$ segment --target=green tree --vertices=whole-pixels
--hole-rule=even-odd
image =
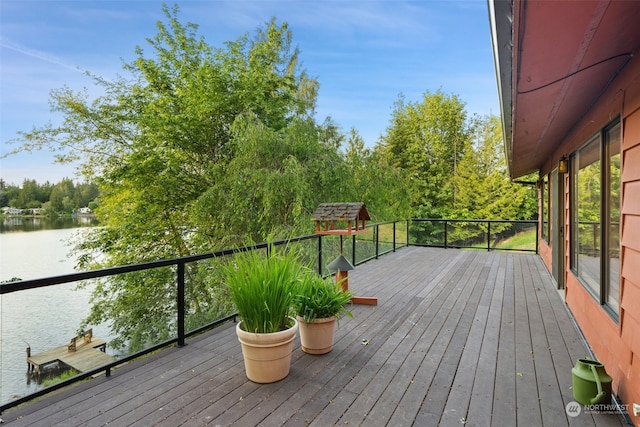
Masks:
[[[268,219],[286,221],[286,212],[281,211],[288,196],[268,192],[274,189],[285,190],[295,177],[296,159],[292,156],[286,164],[286,175],[251,176],[256,165],[235,160],[247,157],[249,137],[234,141],[237,120],[247,118],[266,130],[265,135],[283,130],[296,118],[310,114],[314,102],[313,91],[316,84],[297,68],[298,51],[291,49],[291,35],[285,23],[279,26],[273,20],[253,38],[246,35],[228,44],[226,50],[213,50],[195,35],[195,25],[182,26],[178,21],[175,7],[172,13],[165,9],[169,25],[159,24],[159,34],[150,41],[155,56],[149,59],[139,47],[138,59],[125,67],[138,77],[132,87],[122,80],[114,84],[102,82],[113,95],[98,104],[97,113],[104,121],[95,132],[109,132],[108,146],[112,155],[98,163],[103,166],[101,205],[97,212],[105,227],[84,243],[83,249],[100,249],[111,265],[167,258],[212,250],[231,241],[239,242],[254,231],[258,235],[269,232]],[[128,343],[134,348],[167,336],[173,314],[175,286],[172,274],[155,272],[146,277],[115,277],[106,288],[99,287],[89,321],[97,322],[115,319],[114,328],[119,337],[117,344]],[[198,265],[190,266],[187,303],[195,317],[217,316],[219,308],[215,290]],[[266,193],[260,201],[249,198],[250,206],[235,205],[241,195],[222,190],[239,174],[236,189],[248,188]],[[202,212],[215,213],[204,221]],[[141,317],[153,320],[142,325]],[[156,283],[151,290],[144,283]],[[291,212],[301,208],[294,203]],[[144,305],[140,300],[136,295],[144,296]]]
[[[39,184],[38,200],[42,203],[49,201],[53,186],[48,180],[44,184],[40,185]]]
[[[17,203],[17,207],[22,208],[31,208],[38,207],[42,204],[38,200],[39,187],[35,180],[24,179],[19,194]]]
[[[60,151],[59,161],[77,160],[78,153],[83,153],[81,171],[100,188],[100,202],[96,211],[102,227],[93,229],[77,246],[80,267],[123,265],[205,252],[274,236],[289,236],[312,230],[310,216],[318,203],[358,195],[339,149],[346,138],[329,118],[320,125],[313,120],[318,83],[299,68],[299,50],[292,48],[292,36],[286,23],[268,22],[252,36],[246,34],[216,50],[197,37],[195,24],[182,25],[177,18],[178,8],[162,6],[166,20],[158,23],[158,35],[148,40],[150,53],[138,46],[136,60],[123,66],[128,75],[112,81],[94,77],[105,94],[91,101],[86,92],[75,93],[66,88],[51,92],[52,106],[65,118],[59,126],[47,125],[22,134],[22,151],[47,147]],[[175,315],[175,273],[170,268],[113,277],[96,285],[92,308],[86,323],[110,322],[115,335],[114,346],[135,348],[169,337]],[[222,288],[217,287],[216,269],[204,261],[187,266],[186,302],[190,319],[213,320],[229,307]],[[52,189],[51,205],[64,206],[66,193],[57,185]],[[68,197],[78,203],[82,186]],[[378,198],[386,197],[380,184]]]
[[[2,206],[8,206],[16,208],[20,205],[18,201],[20,193],[20,188],[14,185],[7,185],[4,190],[4,198],[7,202]]]
[[[342,183],[341,177],[344,172],[341,159],[333,148],[319,141],[318,136],[324,132],[310,118],[293,118],[286,127],[277,130],[269,127],[252,116],[238,117],[232,128],[235,156],[225,165],[219,165],[224,171],[224,178],[215,186],[211,186],[197,201],[194,210],[198,215],[198,223],[209,231],[201,236],[233,246],[248,240],[260,241],[269,236],[286,237],[308,230],[310,226],[310,215],[321,200],[326,200]],[[225,206],[223,208],[211,209],[216,204]]]
[[[8,206],[9,202],[9,195],[8,195],[6,182],[1,178],[0,179],[0,207],[3,207]]]
[[[75,188],[74,197],[74,208],[76,209],[89,206],[89,204],[97,199],[99,195],[99,190],[97,184],[87,183],[77,184]]]
[[[353,127],[348,136],[345,157],[348,178],[351,182],[347,187],[349,200],[360,201],[365,203],[374,220],[381,221],[407,217],[411,215],[411,205],[409,183],[404,170],[391,166],[379,150],[366,148],[363,139]]]
[[[79,184],[76,186],[71,179],[65,178],[60,182],[52,185],[48,180],[43,184],[38,183],[32,179],[24,179],[21,187],[11,185],[7,186],[2,180],[2,188],[0,191],[0,205],[21,208],[35,208],[42,207],[51,215],[63,213],[70,214],[73,210],[87,205],[98,198],[99,192],[98,188],[96,184]]]
[[[131,77],[108,81],[95,76],[95,83],[103,89],[105,95],[90,101],[86,92],[75,93],[66,88],[52,92],[52,106],[65,117],[61,126],[46,125],[23,134],[23,151],[47,147],[60,151],[59,161],[77,160],[76,153],[85,153],[81,168],[88,178],[95,178],[101,188],[101,202],[97,212],[103,227],[95,229],[78,246],[81,267],[121,265],[209,251],[227,243],[244,241],[246,235],[258,236],[270,232],[276,221],[291,222],[302,209],[302,176],[297,176],[301,161],[295,154],[277,157],[272,162],[255,154],[276,152],[281,149],[277,138],[295,133],[299,123],[312,116],[318,84],[298,68],[298,51],[291,46],[292,37],[287,24],[277,25],[274,19],[252,37],[245,35],[227,44],[225,49],[213,49],[196,36],[196,25],[179,23],[176,8],[162,7],[167,21],[158,23],[158,34],[148,41],[151,51],[149,55],[140,47],[136,48],[137,58],[123,67]],[[97,285],[88,323],[111,322],[117,338],[113,344],[135,348],[168,336],[174,315],[175,287],[174,274],[169,269],[117,277]],[[221,305],[206,267],[190,266],[186,299],[191,313],[198,317],[215,316]],[[54,186],[50,201],[56,210],[65,207],[68,195],[61,186]],[[262,194],[249,205],[241,204],[248,186]],[[253,159],[260,159],[265,167],[254,172]],[[232,187],[238,194],[228,197],[229,180],[234,180]],[[262,128],[265,144],[254,138]],[[91,256],[100,253],[100,262]],[[318,129],[313,129],[316,142]],[[243,128],[248,134],[237,133]]]
[[[49,200],[51,202],[50,207],[55,213],[72,213],[74,206],[73,201],[75,189],[74,182],[70,179],[66,178],[53,186]]]
[[[469,126],[463,103],[454,95],[446,95],[440,90],[434,93],[426,92],[421,103],[405,103],[402,97],[396,103],[390,125],[381,139],[378,150],[385,155],[385,160],[391,165],[405,170],[410,180],[411,204],[415,215],[426,217],[445,217],[450,213],[457,196],[457,188],[454,179],[457,173],[457,166],[464,155],[469,143]]]
[[[457,218],[482,219],[530,219],[536,211],[536,193],[533,187],[513,183],[509,177],[503,149],[503,140],[500,121],[496,115],[476,119],[473,129],[473,142],[460,163],[457,175],[454,179],[459,190],[454,208]]]

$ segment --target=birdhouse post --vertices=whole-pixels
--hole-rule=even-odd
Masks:
[[[355,268],[343,255],[343,236],[350,236],[366,232],[366,222],[370,217],[363,203],[324,203],[319,205],[314,213],[312,218],[315,223],[315,233],[323,235],[340,235],[340,255],[326,267],[336,273],[336,282],[341,283],[344,291],[348,290],[348,271]],[[377,305],[377,297],[354,297],[351,298],[351,303],[373,305]]]

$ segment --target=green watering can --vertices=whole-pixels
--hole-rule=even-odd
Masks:
[[[593,405],[597,404],[610,403],[611,395],[611,386],[612,378],[606,373],[604,365],[602,363],[585,358],[586,359],[578,359],[577,363],[572,369],[573,396],[576,401],[584,405]]]

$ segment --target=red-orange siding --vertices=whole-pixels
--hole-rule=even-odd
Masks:
[[[585,142],[587,138],[605,126],[619,114],[622,125],[621,217],[620,284],[620,308],[618,321],[614,320],[592,295],[584,287],[570,270],[568,242],[562,242],[567,259],[565,291],[566,302],[597,358],[605,364],[607,371],[613,378],[613,390],[629,407],[630,415],[636,424],[640,426],[640,417],[633,417],[631,403],[640,403],[640,58],[634,58],[587,114],[582,121],[561,145],[559,151],[570,153]],[[551,249],[546,243],[540,242],[540,254],[551,272]],[[569,203],[565,207],[565,226],[569,231]]]

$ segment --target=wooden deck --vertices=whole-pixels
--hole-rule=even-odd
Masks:
[[[27,363],[31,370],[35,372],[40,372],[46,366],[60,362],[80,372],[88,371],[113,362],[114,358],[103,351],[106,346],[106,341],[93,337],[89,343],[79,339],[75,351],[70,351],[67,345],[61,346],[32,355],[27,357]]]
[[[321,357],[303,354],[296,339],[290,375],[276,384],[258,385],[246,380],[239,343],[232,323],[188,341],[184,348],[171,348],[112,371],[111,378],[102,377],[82,383],[1,415],[10,426],[181,426],[221,425],[354,426],[617,426],[624,425],[616,415],[586,414],[568,418],[564,407],[572,400],[571,369],[577,359],[588,354],[546,269],[537,255],[411,247],[359,266],[349,274],[349,288],[357,295],[377,296],[379,304],[351,306],[354,318],[343,318],[337,331],[334,351]]]

